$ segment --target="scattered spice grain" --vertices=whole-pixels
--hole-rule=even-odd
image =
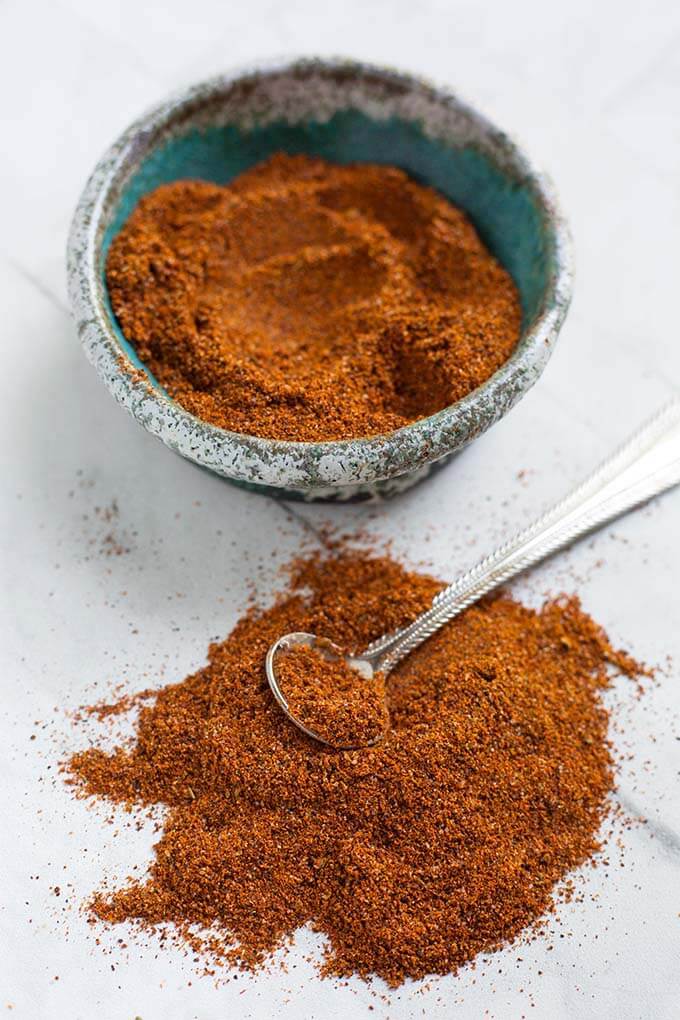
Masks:
[[[506,361],[518,341],[521,315],[518,292],[509,275],[485,247],[467,216],[434,190],[418,184],[397,168],[367,164],[341,166],[305,156],[277,154],[222,187],[196,179],[165,184],[144,197],[112,243],[105,272],[112,305],[123,331],[143,361],[175,400],[200,418],[233,431],[275,439],[312,441],[345,439],[388,432],[455,402],[485,381]]]
[[[642,669],[628,656],[613,649],[602,629],[583,612],[576,598],[560,597],[536,612],[501,594],[471,607],[402,663],[385,682],[392,726],[377,746],[357,751],[336,751],[307,738],[282,714],[266,684],[263,665],[268,644],[282,633],[303,629],[358,648],[413,618],[441,587],[435,580],[406,570],[388,558],[350,551],[298,563],[289,588],[272,608],[247,612],[224,642],[211,645],[207,665],[183,681],[159,690],[152,704],[141,707],[134,744],[107,753],[95,747],[74,755],[68,764],[70,779],[84,793],[139,806],[161,803],[169,810],[147,879],[93,898],[92,915],[111,923],[132,919],[149,928],[169,922],[193,950],[202,949],[217,963],[255,969],[306,923],[327,938],[324,974],[380,976],[391,984],[454,971],[471,959],[513,940],[554,907],[556,886],[596,852],[613,780],[613,761],[607,738],[608,715],[601,698],[610,667],[632,676]]]
[[[368,679],[349,666],[345,661],[305,645],[299,645],[278,653],[276,663],[276,671],[280,686],[293,715],[332,746],[339,748],[363,747],[373,744],[383,736],[389,724],[384,677],[379,673]]]

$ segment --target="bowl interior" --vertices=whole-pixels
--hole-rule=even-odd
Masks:
[[[524,332],[540,312],[549,284],[551,261],[546,250],[546,226],[534,193],[513,175],[500,168],[489,156],[473,146],[449,144],[425,134],[416,122],[395,118],[376,120],[355,109],[336,112],[329,120],[292,123],[283,120],[245,129],[232,125],[189,128],[154,148],[130,177],[111,212],[101,247],[99,269],[106,301],[105,260],[110,244],[141,197],[161,184],[184,178],[199,178],[223,185],[251,166],[277,151],[318,156],[337,163],[372,162],[397,166],[422,183],[430,185],[467,212],[485,243],[513,277],[520,293]],[[145,370],[151,381],[158,386],[118,327],[109,305],[109,312],[120,343],[133,364]]]

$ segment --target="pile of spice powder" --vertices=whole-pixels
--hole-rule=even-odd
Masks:
[[[161,186],[143,198],[113,242],[107,258],[106,275],[111,302],[122,329],[146,365],[174,399],[198,417],[229,430],[268,438],[302,441],[336,440],[386,433],[455,402],[485,381],[507,360],[519,338],[521,315],[518,293],[512,279],[486,249],[466,215],[432,189],[419,185],[397,168],[366,164],[341,166],[308,157],[277,154],[223,186],[189,179]]]
[[[276,661],[276,676],[292,715],[332,746],[342,748],[370,745],[382,738],[389,724],[384,677],[380,672],[368,679],[349,666],[344,659],[329,658],[327,653],[305,645],[298,645],[277,654]]]
[[[429,577],[407,572],[392,560],[350,550],[298,563],[288,590],[271,609],[248,611],[224,642],[210,646],[208,664],[182,682],[160,689],[153,703],[141,709],[134,743],[110,754],[93,747],[71,757],[68,778],[80,792],[134,805],[164,804],[169,811],[147,880],[94,896],[92,915],[111,923],[132,919],[150,928],[168,921],[193,952],[202,947],[212,960],[254,970],[306,923],[328,939],[323,974],[378,976],[395,985],[408,978],[453,972],[466,962],[515,938],[553,908],[556,884],[595,853],[613,779],[613,763],[607,738],[608,716],[600,698],[611,667],[633,676],[641,669],[629,656],[613,649],[602,629],[582,611],[576,598],[561,597],[535,612],[503,594],[471,607],[409,657],[386,680],[391,727],[377,746],[352,752],[329,749],[302,734],[281,712],[266,684],[263,665],[268,645],[285,631],[306,630],[361,648],[381,633],[403,625],[427,605],[441,585]]]

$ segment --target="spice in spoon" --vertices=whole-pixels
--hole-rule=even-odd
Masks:
[[[354,751],[333,750],[304,735],[283,716],[268,687],[263,668],[268,647],[280,634],[300,630],[324,634],[337,643],[362,649],[381,634],[404,625],[428,605],[441,584],[385,558],[352,551],[298,563],[288,589],[271,608],[246,613],[223,642],[210,645],[207,665],[182,681],[163,687],[140,712],[133,741],[111,752],[94,746],[73,756],[66,768],[81,793],[138,807],[165,805],[164,823],[147,876],[97,894],[91,902],[92,918],[112,923],[132,920],[151,932],[164,923],[193,954],[202,950],[212,963],[256,969],[306,924],[325,937],[324,974],[379,976],[391,984],[446,973],[535,929],[570,887],[570,873],[599,851],[615,773],[603,695],[612,669],[634,677],[642,668],[613,645],[573,597],[562,596],[535,611],[502,594],[470,607],[402,662],[385,680],[391,726],[376,746]]]
[[[299,644],[278,652],[277,659],[277,674],[284,695],[294,717],[332,747],[343,748],[365,747],[373,744],[382,738],[389,724],[384,678],[379,672],[368,679],[355,670],[342,658],[323,650],[323,639],[317,639],[317,648]]]
[[[160,187],[143,197],[111,245],[105,269],[112,307],[124,333],[153,375],[176,401],[198,417],[229,430],[272,439],[303,441],[338,440],[386,433],[454,403],[488,379],[508,358],[519,340],[521,313],[518,291],[508,273],[488,251],[467,216],[436,191],[418,183],[395,167],[364,164],[341,166],[310,157],[278,154],[246,171],[225,187],[198,180],[181,180]]]

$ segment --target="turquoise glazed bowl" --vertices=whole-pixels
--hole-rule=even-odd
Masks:
[[[513,140],[453,94],[410,75],[345,60],[301,59],[224,76],[188,89],[156,107],[131,126],[101,158],[85,188],[74,217],[69,240],[68,261],[70,298],[84,350],[110,391],[143,426],[179,454],[245,488],[283,498],[343,500],[391,496],[421,480],[500,419],[536,381],[548,360],[569,304],[572,279],[568,229],[558,210],[552,187]],[[337,162],[368,161],[395,165],[444,194],[468,213],[486,244],[509,271],[519,289],[523,311],[522,337],[512,356],[488,381],[452,406],[391,433],[362,439],[315,443],[275,441],[227,431],[194,417],[171,399],[143,365],[119,329],[108,300],[103,269],[109,245],[141,196],[160,184],[181,178],[202,178],[222,184],[275,151],[313,154]]]

